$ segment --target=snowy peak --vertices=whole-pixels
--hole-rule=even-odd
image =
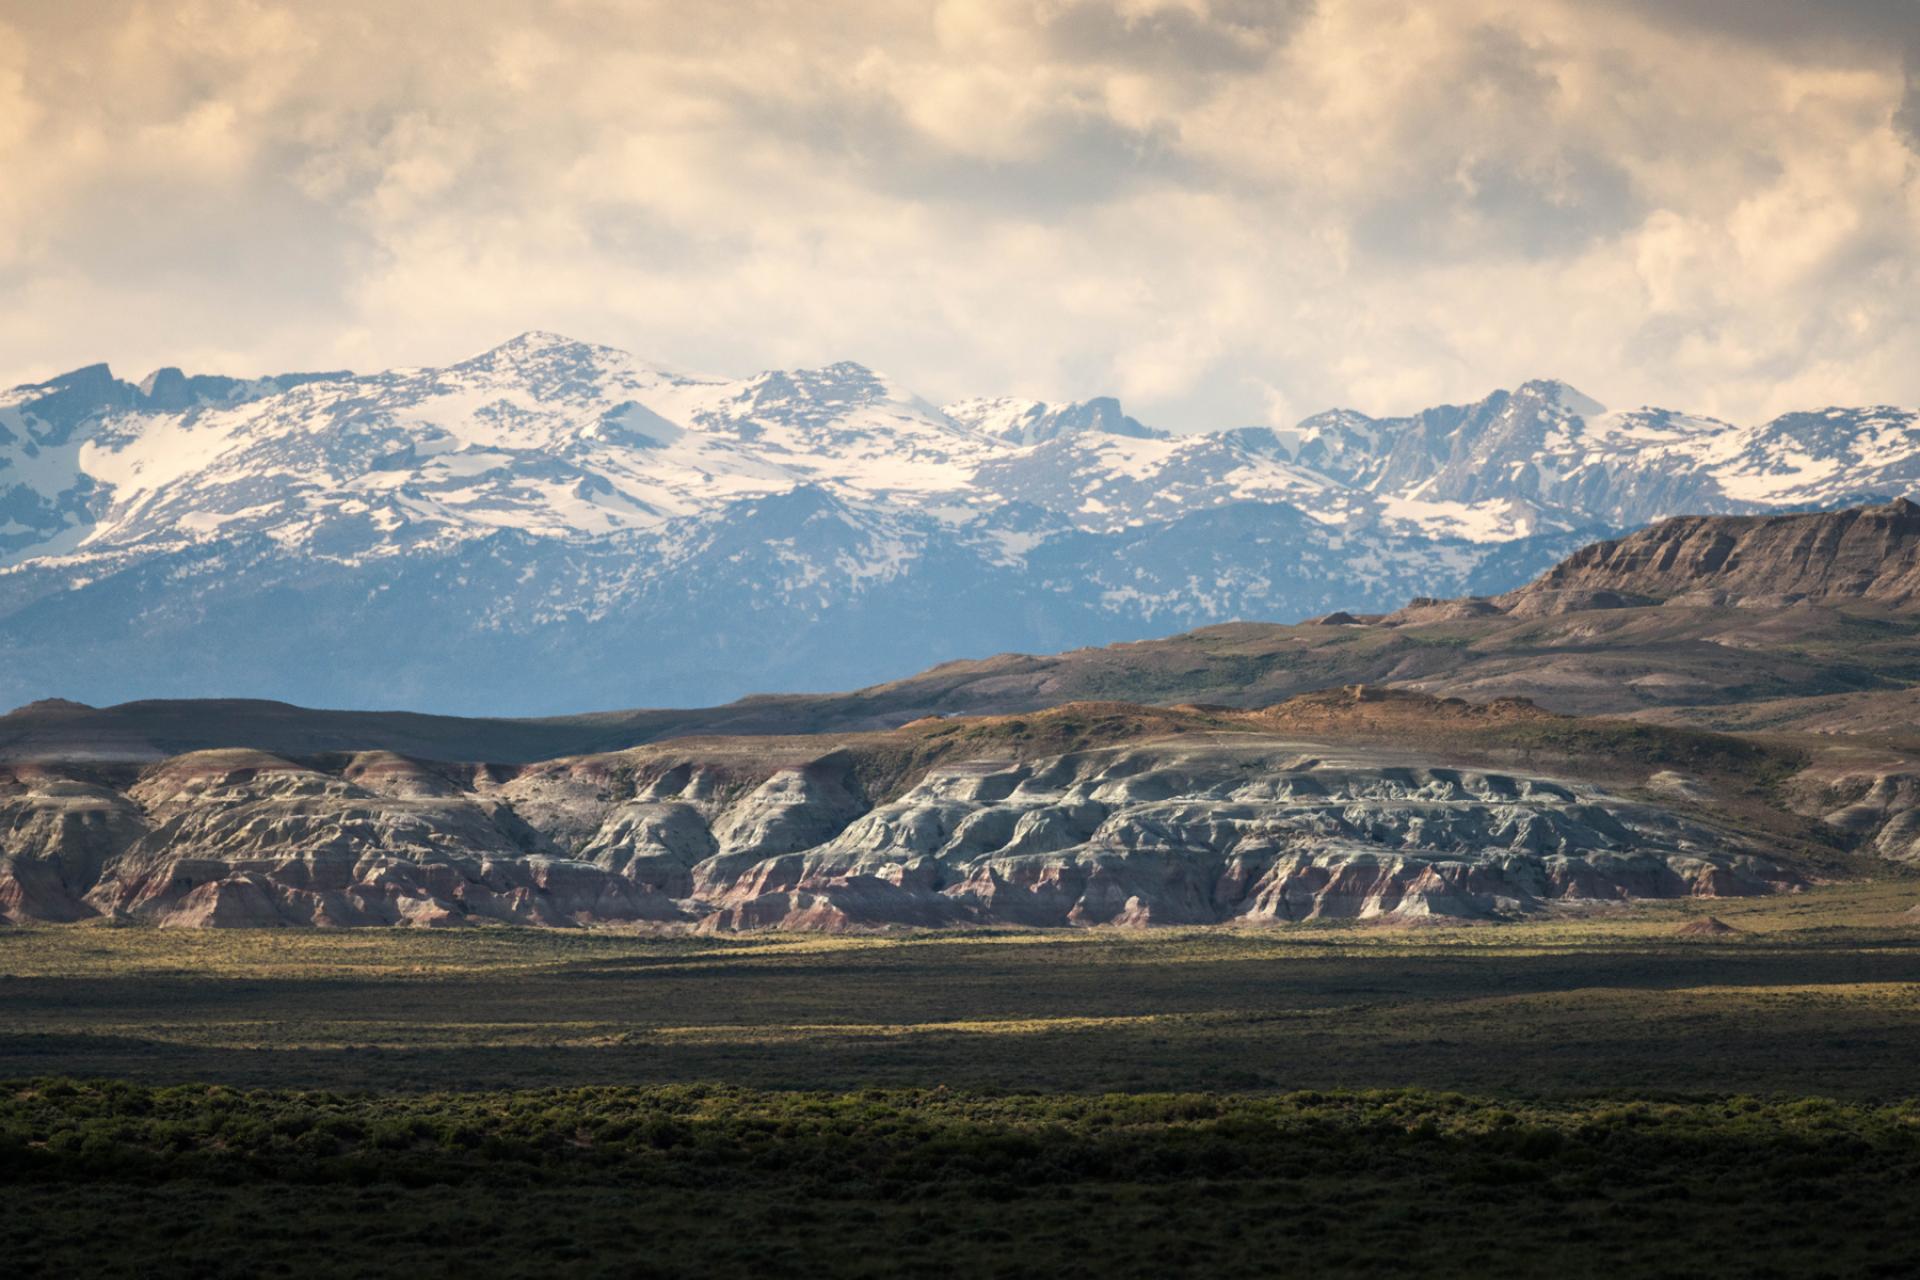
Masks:
[[[1142,425],[1109,396],[1065,403],[1003,397],[960,400],[937,409],[865,365],[847,361],[732,380],[683,376],[611,348],[536,329],[446,368],[234,379],[161,368],[133,385],[99,364],[0,394],[0,565],[43,557],[120,557],[250,536],[301,554],[400,558],[504,532],[571,542],[625,536],[808,488],[864,509],[915,513],[979,533],[1009,509],[1046,512],[1050,530],[1109,533],[1242,503],[1292,507],[1323,528],[1492,544],[1545,533],[1634,527],[1673,512],[1733,512],[1836,502],[1920,485],[1920,424],[1906,410],[1838,408],[1745,428],[1654,408],[1613,413],[1563,381],[1534,380],[1475,402],[1379,420],[1349,409],[1318,414],[1289,431],[1249,428],[1177,436]]]
[[[1564,382],[1542,378],[1467,405],[1440,405],[1407,417],[1375,419],[1351,410],[1335,410],[1307,419],[1298,427],[1295,461],[1383,499],[1396,515],[1435,531],[1476,528],[1514,536],[1550,528],[1627,527],[1678,510],[1715,509],[1716,483],[1703,470],[1725,425],[1654,409],[1618,414]]]
[[[771,420],[802,429],[826,426],[854,411],[891,399],[891,389],[886,381],[864,366],[851,362],[840,362],[817,369],[764,372],[751,379],[726,402],[731,413],[738,418]]]
[[[1011,398],[982,398],[959,401],[942,407],[946,415],[987,435],[1018,446],[1041,444],[1069,435],[1096,433],[1140,439],[1165,439],[1168,434],[1148,427],[1123,412],[1117,398],[1097,397],[1086,401],[1057,403]]]
[[[155,370],[137,384],[116,378],[107,364],[99,362],[36,384],[24,384],[0,394],[0,417],[12,413],[63,433],[86,420],[125,410],[147,413],[177,413],[205,406],[229,406],[277,394],[305,383],[350,379],[353,375],[346,371],[283,374],[251,379],[212,375],[187,375],[172,365]]]
[[[169,366],[154,371],[139,383],[137,388],[142,399],[155,409],[164,412],[177,412],[189,407],[193,401],[188,380],[180,368]]]
[[[1863,408],[1830,408],[1816,412],[1787,414],[1733,438],[1727,461],[1719,469],[1726,492],[1735,499],[1764,506],[1833,507],[1869,499],[1901,496],[1920,487],[1920,458],[1916,458],[1915,442],[1920,436],[1920,413],[1888,406]]]
[[[1382,422],[1350,409],[1333,409],[1303,420],[1292,431],[1294,461],[1360,490],[1376,491],[1393,454],[1391,437],[1396,428],[1406,426],[1405,420]]]
[[[550,330],[533,329],[524,332],[496,346],[487,354],[502,354],[526,355],[561,350],[614,350],[597,344],[588,343]]]
[[[22,435],[35,444],[63,443],[79,424],[106,413],[137,405],[139,390],[113,376],[108,364],[100,363],[77,369],[39,383],[18,385],[0,397],[0,442]],[[15,431],[8,432],[8,419],[19,425]]]
[[[623,355],[617,349],[585,342],[546,330],[529,330],[454,365],[454,369],[509,369],[553,362],[568,364],[588,363],[599,357]]]
[[[397,371],[384,376],[391,383],[404,382],[411,376],[430,375],[445,388],[475,390],[494,386],[548,403],[576,402],[596,396],[609,376],[634,363],[630,357],[616,349],[573,340],[562,335],[532,330],[442,370]]]
[[[915,503],[963,491],[974,468],[994,451],[995,443],[897,387],[886,377],[856,363],[842,362],[815,369],[765,372],[743,382],[712,385],[680,403],[688,425],[713,440],[722,440],[790,478],[826,486],[863,498],[879,494]]]
[[[1515,401],[1534,403],[1559,409],[1572,416],[1583,418],[1592,418],[1608,412],[1606,406],[1582,393],[1567,383],[1552,379],[1540,379],[1524,382],[1514,394]]]

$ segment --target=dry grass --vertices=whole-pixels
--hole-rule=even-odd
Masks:
[[[1518,924],[1393,929],[1334,925],[1153,931],[1001,932],[884,937],[653,938],[607,931],[162,931],[86,926],[0,932],[0,1077],[50,1074],[283,1086],[417,1088],[710,1080],[781,1088],[990,1087],[1079,1092],[1118,1089],[1421,1087],[1549,1096],[1641,1091],[1798,1093],[1817,1078],[1820,1091],[1861,1098],[1906,1094],[1920,1041],[1920,921],[1909,916],[1920,881],[1835,884],[1780,898],[1656,904]],[[1675,937],[1676,926],[1708,909],[1740,931],[1720,938]]]

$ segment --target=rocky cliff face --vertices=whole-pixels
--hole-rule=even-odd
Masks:
[[[933,751],[932,730],[849,740],[711,740],[507,769],[426,765],[384,752],[300,762],[255,751],[207,751],[166,759],[116,787],[17,768],[0,787],[0,911],[10,920],[70,920],[103,913],[180,926],[541,924],[612,923],[719,931],[760,928],[845,930],[966,925],[1081,926],[1520,915],[1556,904],[1652,897],[1767,893],[1798,880],[1751,841],[1601,787],[1505,770],[1457,767],[1397,751],[1315,745],[1279,726],[1322,721],[1244,713],[1223,733],[1221,718],[1200,711],[1156,713],[1175,733],[1087,749],[974,759],[965,748],[901,777],[897,765]],[[1472,713],[1505,722],[1525,708]]]
[[[1786,791],[1794,809],[1855,840],[1859,846],[1889,861],[1920,866],[1920,765],[1912,756],[1869,745],[1855,745],[1853,749],[1816,763],[1793,778]]]
[[[1705,828],[1589,788],[1504,773],[1391,763],[1366,753],[1303,751],[1299,743],[1258,739],[1116,748],[1009,765],[969,764],[938,768],[904,796],[870,811],[822,844],[737,867],[723,862],[693,868],[696,895],[718,909],[701,920],[702,929],[978,922],[1049,926],[1441,916],[1470,918],[1521,914],[1555,901],[1766,892],[1792,878]]]
[[[1684,517],[1667,520],[1622,540],[1600,542],[1577,551],[1533,583],[1504,598],[1509,607],[1525,609],[1553,599],[1594,604],[1667,602],[1759,605],[1854,599],[1905,607],[1920,598],[1920,506],[1901,498],[1889,504],[1824,513],[1759,517]]]
[[[147,830],[147,820],[135,801],[112,788],[32,770],[0,773],[0,918],[70,921],[98,914],[83,898],[99,880],[104,867],[132,846]]]

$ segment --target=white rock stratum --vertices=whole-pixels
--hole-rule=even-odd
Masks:
[[[791,740],[714,740],[559,760],[498,774],[483,767],[422,764],[377,751],[311,764],[251,751],[197,751],[144,769],[122,789],[21,767],[0,773],[0,920],[72,920],[107,914],[185,926],[545,924],[610,923],[714,931],[766,928],[833,930],[970,925],[1068,926],[1285,922],[1325,918],[1495,918],[1631,898],[1765,894],[1801,883],[1749,839],[1594,785],[1495,769],[1441,766],[1398,751],[1321,745],[1273,735],[1228,734],[1143,741],[1024,760],[958,760],[937,765],[890,800],[874,801],[856,748]]]

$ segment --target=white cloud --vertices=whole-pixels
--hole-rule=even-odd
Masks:
[[[1144,419],[1189,427],[1251,422],[1340,402],[1382,412],[1474,395],[1530,376],[1565,376],[1605,400],[1662,402],[1742,418],[1824,400],[1920,400],[1920,327],[1908,316],[1920,272],[1920,165],[1897,118],[1908,93],[1902,5],[1850,0],[1813,26],[1782,0],[1605,0],[1265,3],[1183,0],[684,5],[586,0],[404,5],[149,1],[0,12],[0,165],[35,179],[0,190],[0,362],[15,381],[106,357],[133,375],[162,362],[232,370],[436,363],[537,325],[627,346],[663,362],[727,372],[852,357],[883,367],[934,398],[970,393],[1122,394]]]

